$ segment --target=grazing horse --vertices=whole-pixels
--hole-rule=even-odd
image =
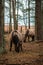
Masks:
[[[26,42],[27,37],[29,42],[30,36],[32,39],[33,42],[35,37],[35,36],[32,32],[31,30],[31,32],[27,29],[24,36],[24,42]]]
[[[10,35],[10,52],[12,48],[12,43],[14,43],[15,47],[15,51],[18,52],[21,50],[22,50],[22,34],[16,30],[14,31],[12,31]]]

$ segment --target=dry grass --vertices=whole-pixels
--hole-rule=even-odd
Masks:
[[[39,56],[39,53],[40,53],[40,47],[42,46],[40,45],[40,47],[39,47],[39,43],[35,43],[35,42],[28,42],[28,43],[23,43],[23,51],[18,53],[17,52],[15,52],[15,50],[14,50],[14,45],[13,44],[12,51],[11,52],[9,51],[9,45],[11,44],[9,43],[9,37],[8,37],[9,35],[5,36],[6,37],[6,46],[5,46],[5,49],[6,49],[7,53],[6,54],[0,55],[0,57],[1,59],[8,59],[6,63],[8,63],[8,64],[20,64],[20,65],[23,65],[24,64],[24,65],[36,65],[37,64],[37,65],[42,65],[43,64],[43,62],[40,61],[40,56]],[[42,44],[40,43],[40,44]],[[33,62],[34,61],[34,62]]]

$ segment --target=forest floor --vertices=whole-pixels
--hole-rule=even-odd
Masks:
[[[14,45],[13,45],[11,53],[9,50],[10,46],[8,45],[10,45],[8,41],[7,40],[9,40],[9,37],[7,36],[6,40],[7,42],[5,47],[6,51],[6,53],[2,54],[0,54],[0,65],[12,65],[10,64],[15,65],[43,65],[43,42],[35,43],[37,42],[29,42],[23,43],[22,47],[23,49],[23,51],[19,52],[20,53],[15,52]]]

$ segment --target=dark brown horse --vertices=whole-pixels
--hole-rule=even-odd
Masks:
[[[12,42],[15,46],[15,51],[18,52],[19,52],[21,48],[22,51],[22,40],[20,40],[19,36],[20,38],[20,33],[16,31],[13,31],[11,35],[10,44],[10,52],[12,48]]]

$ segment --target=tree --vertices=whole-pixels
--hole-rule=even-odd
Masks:
[[[13,14],[14,26],[14,30],[17,30],[18,28],[18,23],[16,19],[16,13],[15,15],[16,5],[16,0],[12,0],[12,4],[13,10]]]
[[[6,1],[2,0],[4,1],[0,0],[0,7],[1,5],[0,10],[0,53],[1,53],[5,52],[5,48],[4,45],[5,47],[4,40],[4,2]]]
[[[10,3],[9,2],[10,7],[10,11],[9,9],[10,14],[10,18],[9,29],[10,33],[12,30],[12,26],[11,19],[12,21],[11,14],[11,0],[9,1]]]

